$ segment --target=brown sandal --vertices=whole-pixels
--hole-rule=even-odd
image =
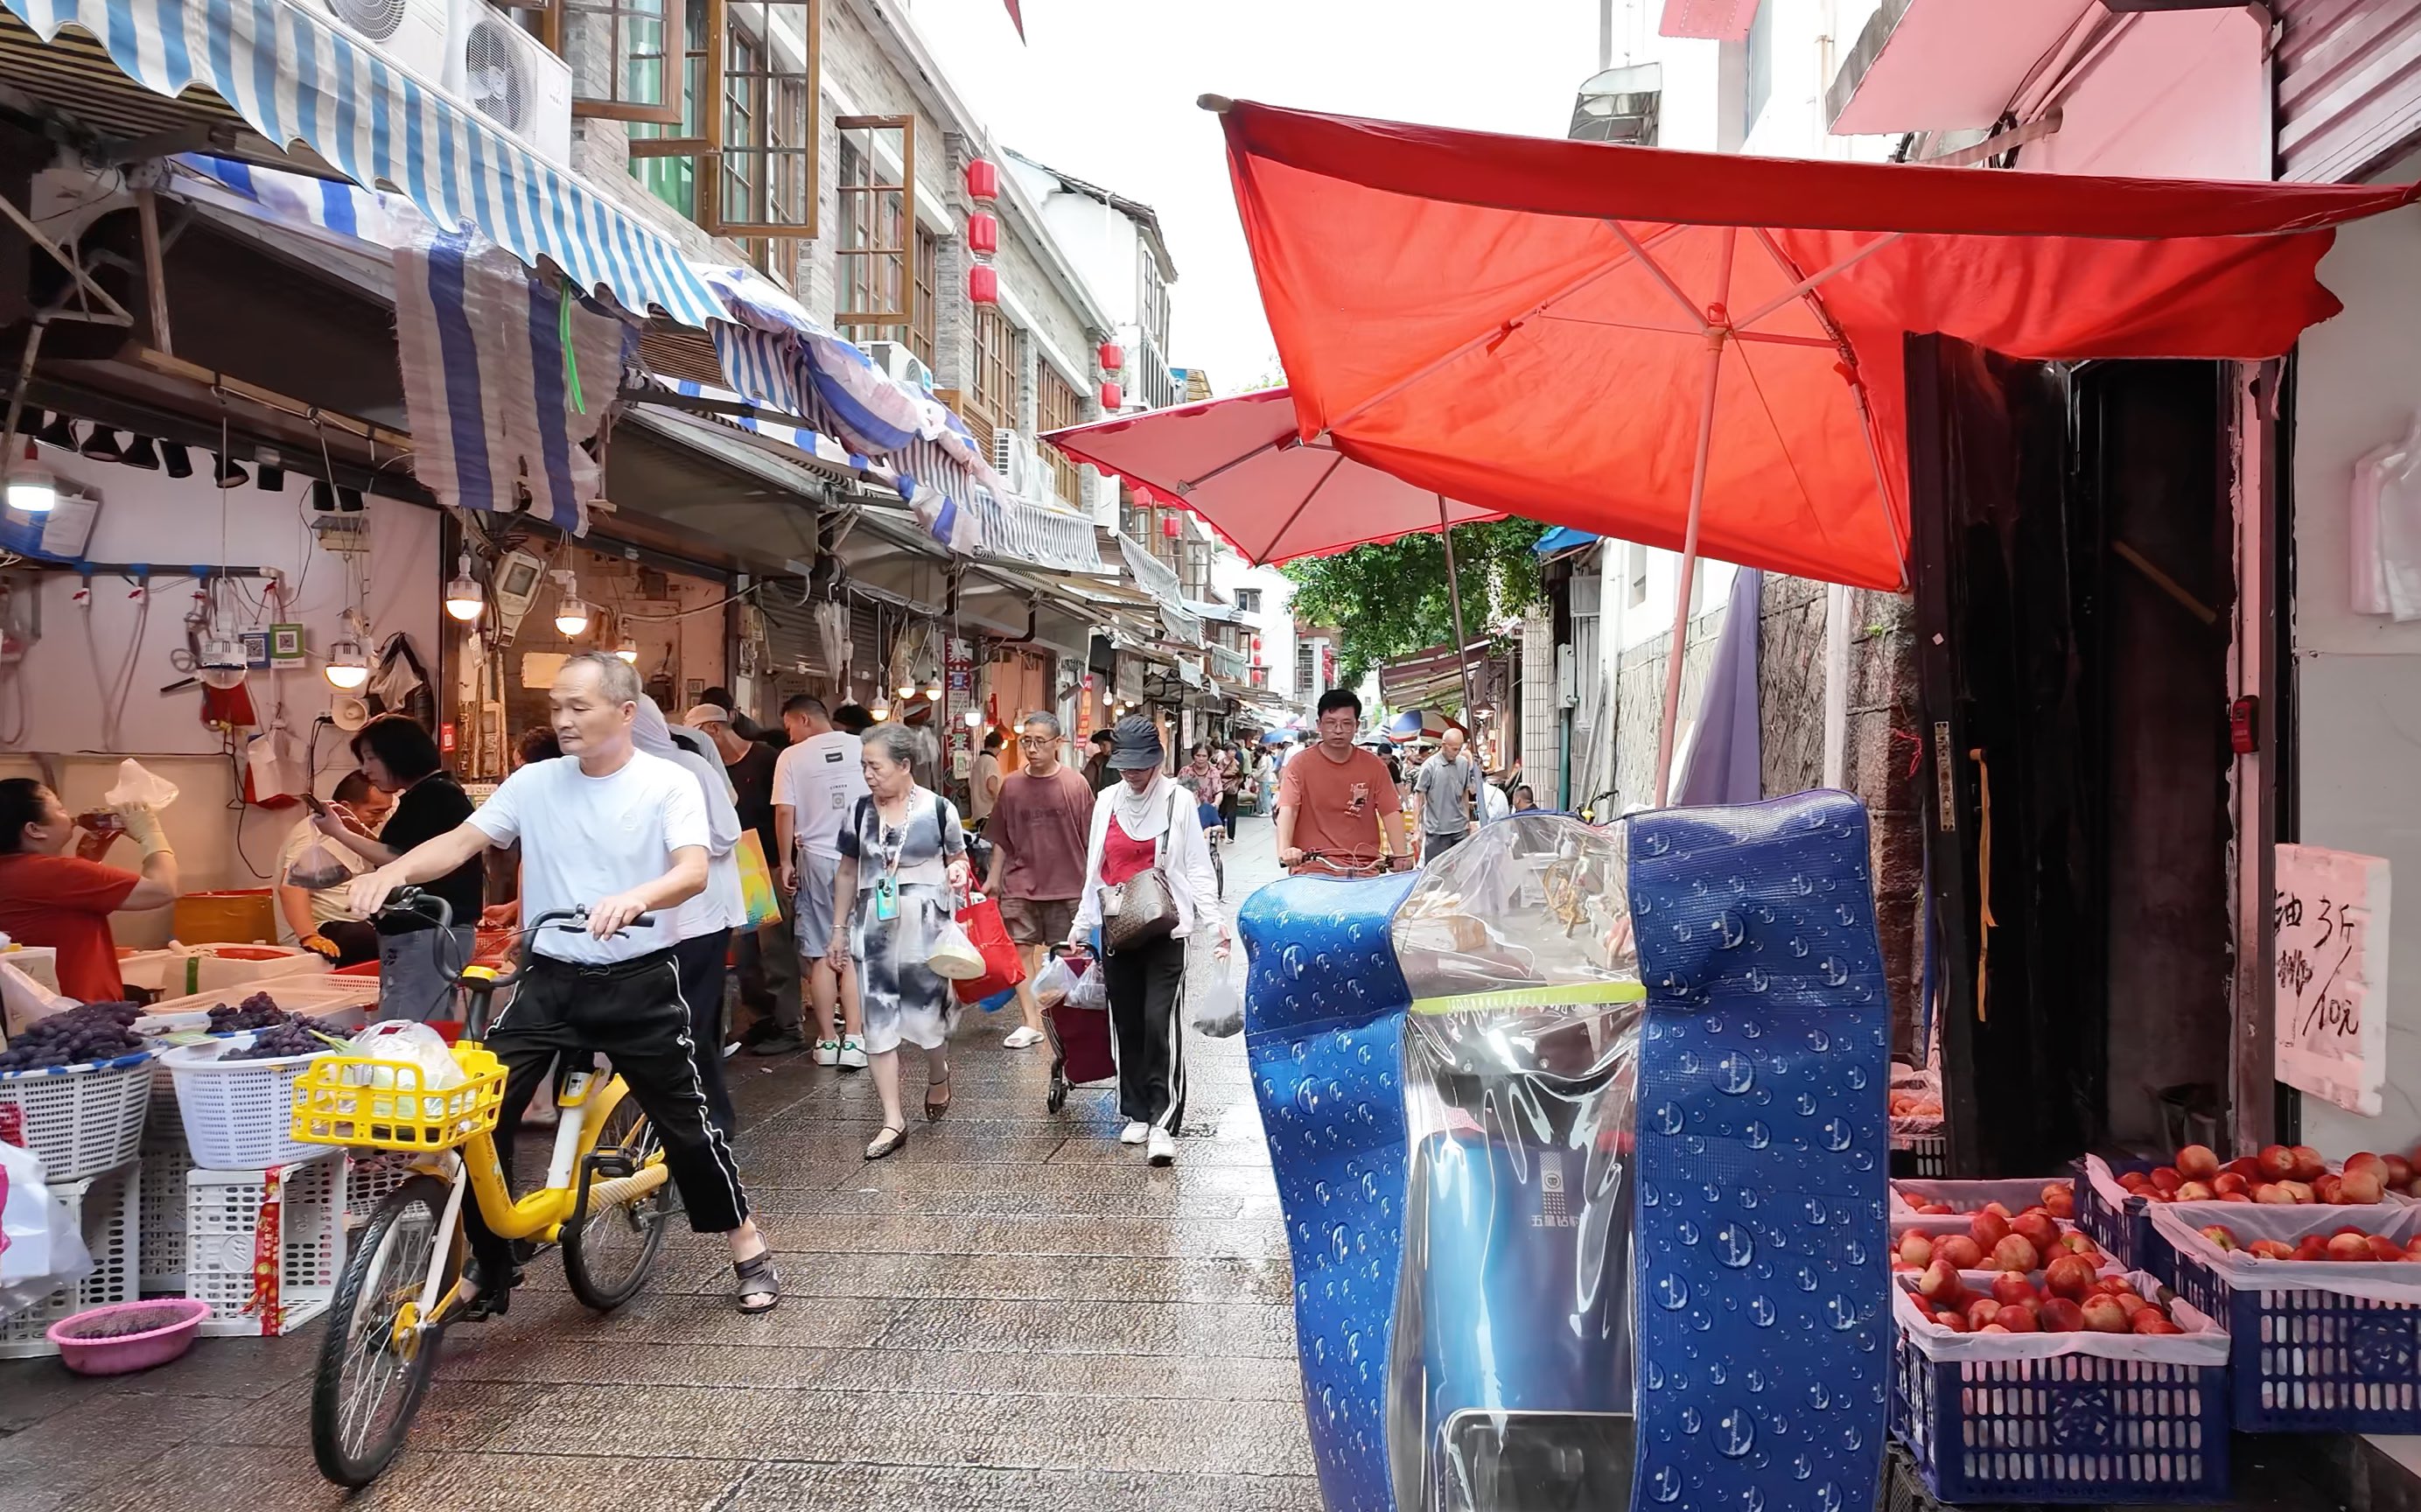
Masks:
[[[886,1124],[880,1129],[877,1138],[867,1146],[864,1158],[868,1161],[887,1158],[903,1146],[907,1139],[907,1129]]]
[[[745,1315],[756,1315],[771,1311],[779,1304],[782,1295],[780,1279],[769,1246],[751,1258],[733,1262],[736,1277],[736,1300],[739,1310]]]
[[[941,1082],[929,1083],[924,1105],[925,1115],[929,1122],[937,1121],[949,1108],[951,1100],[949,1075],[945,1074]],[[940,1093],[940,1099],[936,1101],[935,1093]]]

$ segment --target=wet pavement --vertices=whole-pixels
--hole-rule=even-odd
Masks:
[[[1318,1504],[1294,1358],[1287,1246],[1240,1040],[1189,1039],[1190,1112],[1176,1167],[1155,1171],[1117,1140],[1114,1093],[1079,1088],[1057,1116],[1043,1111],[1049,1051],[1000,1048],[1012,1019],[970,1012],[954,1040],[955,1106],[888,1161],[861,1160],[882,1119],[869,1079],[792,1060],[731,1060],[743,1130],[738,1148],[758,1215],[778,1252],[788,1298],[767,1317],[738,1316],[721,1242],[677,1232],[651,1286],[618,1314],[600,1319],[571,1301],[552,1255],[538,1263],[508,1318],[455,1330],[405,1454],[375,1488],[350,1501],[317,1476],[307,1446],[308,1393],[319,1329],[274,1340],[203,1340],[175,1365],[115,1380],[82,1380],[49,1361],[0,1364],[0,1512],[85,1512],[319,1508],[797,1509],[1311,1512]],[[1228,864],[1228,905],[1276,873],[1269,822],[1247,818]],[[905,1093],[914,1113],[922,1076],[912,1056]]]

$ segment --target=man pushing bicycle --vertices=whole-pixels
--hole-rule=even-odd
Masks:
[[[586,931],[551,930],[530,940],[527,965],[484,1042],[508,1071],[493,1145],[508,1177],[517,1122],[554,1058],[606,1054],[655,1130],[694,1231],[725,1235],[734,1262],[738,1305],[746,1314],[771,1310],[782,1294],[768,1244],[752,1221],[732,1152],[710,1117],[698,1057],[720,1050],[695,1044],[671,948],[671,911],[704,891],[708,881],[708,824],[700,787],[686,769],[633,748],[631,732],[643,689],[632,665],[608,653],[586,653],[567,659],[550,692],[551,722],[565,755],[522,767],[465,823],[351,882],[348,904],[362,917],[371,916],[398,889],[444,876],[488,849],[520,843],[523,917],[586,908]],[[505,1312],[515,1271],[510,1243],[490,1230],[475,1204],[463,1209],[475,1262],[462,1286],[487,1315]]]

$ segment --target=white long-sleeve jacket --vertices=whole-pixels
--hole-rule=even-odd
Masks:
[[[1216,899],[1217,884],[1208,840],[1201,827],[1195,797],[1164,773],[1155,782],[1156,802],[1171,805],[1170,823],[1159,845],[1160,864],[1168,880],[1179,912],[1175,936],[1187,937],[1206,919],[1207,909]],[[1123,780],[1098,794],[1090,828],[1085,886],[1070,934],[1071,943],[1086,943],[1101,920],[1102,864],[1107,833]]]

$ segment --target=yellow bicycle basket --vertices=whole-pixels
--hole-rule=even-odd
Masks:
[[[364,1057],[328,1056],[314,1061],[295,1084],[290,1135],[297,1143],[407,1151],[435,1151],[454,1148],[496,1127],[507,1072],[497,1056],[480,1048],[455,1047],[453,1056],[466,1076],[462,1084],[440,1089],[427,1088],[420,1066],[408,1062]]]

